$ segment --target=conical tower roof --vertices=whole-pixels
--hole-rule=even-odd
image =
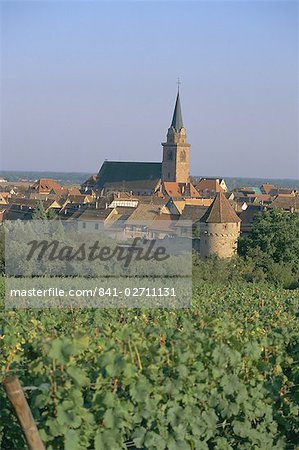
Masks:
[[[203,216],[201,217],[200,222],[211,223],[237,223],[241,221],[226,197],[223,192],[219,192]]]
[[[180,97],[179,92],[178,90],[177,94],[175,106],[172,120],[171,125],[175,130],[179,132],[183,126],[182,114],[181,110]]]

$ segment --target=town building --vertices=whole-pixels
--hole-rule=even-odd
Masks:
[[[42,205],[48,216],[60,219],[66,227],[70,226],[82,231],[100,233],[102,228],[109,229],[115,238],[130,237],[141,237],[162,239],[166,237],[193,237],[193,248],[200,252],[202,259],[216,254],[219,258],[230,258],[236,253],[237,241],[240,231],[245,234],[251,231],[256,216],[266,210],[279,209],[286,212],[299,213],[298,192],[292,188],[280,188],[272,184],[266,183],[261,186],[239,187],[230,192],[223,178],[190,178],[190,145],[187,141],[187,136],[183,121],[180,94],[178,90],[170,125],[167,132],[166,141],[162,143],[162,162],[154,162],[104,161],[97,175],[91,175],[81,186],[80,190],[75,186],[62,186],[54,179],[42,178],[34,182],[3,182],[0,186],[0,221],[30,220],[36,216],[35,212]],[[190,226],[192,222],[192,236],[190,236]]]
[[[214,178],[201,178],[197,184],[195,185],[196,189],[200,194],[201,195],[207,197],[213,197],[219,192],[227,192],[228,190],[227,186],[224,179]]]
[[[215,254],[220,258],[230,258],[236,253],[237,247],[237,240],[240,234],[240,219],[225,196],[223,192],[218,192],[213,202],[200,219],[200,256],[204,259]]]
[[[31,190],[37,193],[42,194],[48,194],[52,193],[56,194],[60,194],[63,192],[63,188],[56,180],[52,179],[49,179],[43,178],[38,180],[31,186]]]
[[[167,133],[167,137],[166,142],[162,143],[163,151],[162,162],[145,162],[111,161],[105,160],[96,178],[90,178],[81,186],[82,190],[89,189],[92,181],[92,188],[102,194],[109,192],[125,192],[140,196],[153,195],[157,193],[164,193],[169,196],[169,190],[173,190],[176,197],[193,197],[200,196],[190,181],[189,164],[189,156],[190,146],[187,142],[186,130],[183,125],[183,122],[179,91],[178,90],[171,124]]]

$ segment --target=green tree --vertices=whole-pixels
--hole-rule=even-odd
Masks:
[[[36,207],[33,214],[32,219],[37,220],[52,220],[57,218],[57,214],[55,213],[53,209],[49,209],[46,213],[42,200],[41,202],[40,200]]]
[[[56,213],[53,209],[49,209],[47,213],[46,212],[47,218],[48,220],[52,220],[57,218],[57,214]]]
[[[299,265],[299,215],[285,212],[277,210],[266,211],[262,214],[256,216],[254,220],[253,228],[247,237],[240,239],[239,244],[239,254],[243,256],[249,256],[255,254],[257,250],[263,256],[270,258],[275,262],[287,262],[295,265]]]
[[[266,211],[255,217],[252,229],[248,236],[239,238],[238,249],[239,255],[243,256],[247,261],[252,263],[253,271],[256,273],[262,269],[267,275],[268,280],[277,282],[289,286],[298,283],[299,251],[299,215],[295,213],[290,213],[276,210]]]
[[[42,201],[39,201],[39,202],[36,207],[33,213],[32,218],[35,220],[47,220],[47,214],[44,208]]]

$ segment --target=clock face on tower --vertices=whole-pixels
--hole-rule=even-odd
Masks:
[[[185,150],[181,150],[180,155],[180,160],[181,162],[185,162],[186,160],[186,152]]]

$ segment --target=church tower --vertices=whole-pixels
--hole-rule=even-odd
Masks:
[[[167,138],[167,142],[162,143],[163,149],[162,172],[162,181],[169,182],[188,183],[190,182],[189,173],[189,157],[190,145],[186,141],[186,131],[183,125],[179,91],[178,89],[176,100],[173,116],[170,128],[168,129]]]

